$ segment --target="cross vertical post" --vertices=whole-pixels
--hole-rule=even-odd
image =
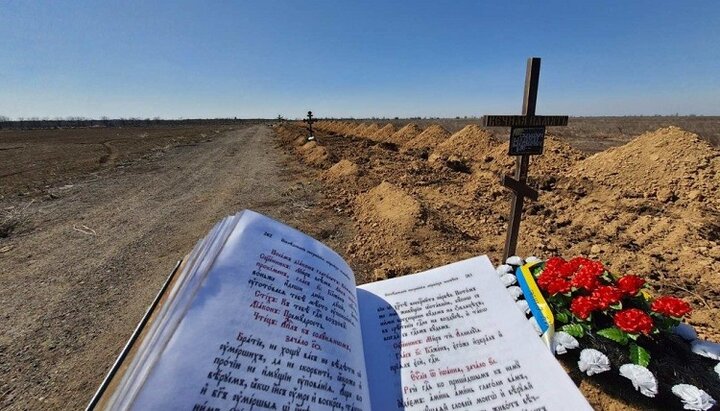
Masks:
[[[308,141],[314,140],[313,130],[312,129],[312,125],[315,121],[314,119],[313,121],[313,116],[312,111],[308,111],[307,115],[307,119],[302,120],[308,124],[308,128],[309,134],[307,138]]]
[[[535,116],[541,59],[536,57],[530,57],[527,62],[522,112],[523,116]],[[503,261],[509,257],[516,254],[517,243],[519,232],[522,211],[524,204],[524,196],[517,193],[513,192],[510,216],[508,223],[508,229],[503,254]],[[516,156],[515,179],[522,184],[526,184],[529,164],[529,154],[524,154],[520,156]]]
[[[568,116],[535,116],[536,108],[541,58],[535,57],[530,57],[527,62],[522,111],[522,115],[488,115],[483,117],[483,125],[487,127],[511,127],[509,149],[508,154],[516,157],[516,165],[513,177],[504,174],[501,183],[512,191],[511,210],[508,222],[508,228],[503,255],[504,260],[516,254],[517,243],[522,212],[525,196],[536,201],[538,197],[538,192],[527,185],[528,168],[530,155],[543,154],[545,126],[567,126]]]

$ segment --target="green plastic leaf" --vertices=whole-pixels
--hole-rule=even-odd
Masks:
[[[585,333],[584,330],[582,326],[578,324],[568,324],[561,327],[561,330],[565,332],[574,337],[579,338],[583,337]]]
[[[632,342],[629,349],[630,358],[633,363],[645,367],[649,365],[651,357],[650,353],[644,348]]]
[[[563,323],[568,323],[570,320],[571,316],[568,310],[562,309],[563,310],[558,310],[555,314],[555,318],[558,322]]]
[[[597,334],[611,340],[623,345],[627,344],[628,340],[628,334],[616,327],[610,327],[597,331]]]
[[[618,302],[618,303],[611,305],[610,304],[610,308],[615,309],[613,310],[618,310],[618,311],[622,309],[622,302]]]

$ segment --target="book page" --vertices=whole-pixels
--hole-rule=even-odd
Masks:
[[[253,212],[245,211],[212,265],[166,347],[153,347],[163,350],[148,373],[141,390],[135,396],[117,399],[113,408],[142,410],[209,409],[297,410],[318,409],[368,410],[369,402],[354,277],[346,263],[330,249],[300,232]]]
[[[506,290],[487,257],[483,256],[452,264],[422,273],[359,286],[358,290],[367,372],[370,386],[372,409],[380,410],[590,410],[590,406],[533,329]]]

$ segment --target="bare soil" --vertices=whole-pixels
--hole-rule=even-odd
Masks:
[[[498,175],[513,169],[501,131],[469,128],[452,139],[429,142],[421,151],[403,149],[429,125],[426,120],[402,129],[407,122],[395,121],[392,136],[384,123],[373,126],[372,137],[363,137],[366,124],[335,122],[331,129],[320,124],[317,143],[307,144],[303,127],[288,123],[276,128],[277,137],[267,126],[219,126],[111,128],[0,132],[0,330],[0,409],[80,409],[86,404],[173,266],[221,217],[249,207],[299,228],[337,250],[353,267],[359,283],[407,274],[484,253],[498,262],[503,245],[509,196],[498,182]],[[717,191],[718,151],[682,130],[669,129],[639,137],[650,125],[647,121],[578,122],[546,142],[546,154],[532,159],[530,181],[541,192],[540,201],[526,205],[521,231],[521,255],[588,255],[604,260],[614,271],[644,275],[657,293],[673,293],[691,302],[696,310],[689,319],[703,338],[719,341],[720,305],[720,259]],[[606,393],[597,384],[570,371],[583,392],[597,409],[639,409],[632,392]],[[716,119],[700,118],[685,129],[710,130],[699,137],[713,142]],[[448,137],[471,122],[442,121]],[[635,156],[641,150],[674,155],[649,158]]]
[[[591,141],[554,135],[548,136],[544,155],[532,157],[529,183],[540,192],[540,201],[526,203],[517,253],[524,256],[535,255],[545,259],[557,254],[567,258],[580,255],[602,260],[614,273],[643,275],[655,294],[672,294],[685,299],[695,308],[688,320],[702,338],[720,342],[720,201],[714,193],[720,192],[720,151],[700,136],[673,126],[615,140],[612,148],[603,150],[608,141],[599,141],[587,151],[577,150]],[[339,250],[354,269],[361,282],[404,275],[485,253],[499,264],[505,237],[510,195],[499,183],[500,175],[512,173],[514,162],[507,154],[507,143],[473,124],[438,139],[424,139],[422,154],[412,150],[423,133],[400,145],[394,135],[383,141],[373,141],[360,125],[347,134],[341,124],[319,123],[318,143],[340,164],[318,167],[318,173],[325,178],[325,207],[344,214],[354,222],[355,238]],[[570,372],[583,392],[597,409],[638,409],[659,408],[627,387],[616,392],[603,392],[595,380]],[[304,130],[288,125],[277,129],[282,140],[289,143]],[[338,173],[338,169],[349,169],[352,164],[353,173]],[[429,124],[430,134],[442,128]],[[313,165],[300,153],[299,161]]]
[[[330,244],[348,241],[335,234],[344,223],[331,215],[321,216],[315,214],[318,186],[275,147],[274,134],[267,126],[254,126],[235,129],[175,128],[89,129],[4,133],[0,140],[2,147],[19,146],[23,148],[0,151],[2,194],[0,210],[22,210],[22,220],[0,243],[0,409],[80,409],[85,406],[172,268],[220,218],[248,207],[291,224]]]

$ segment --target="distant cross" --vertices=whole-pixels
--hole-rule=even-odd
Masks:
[[[307,139],[309,140],[313,140],[315,139],[313,134],[312,125],[315,121],[313,118],[313,115],[311,111],[308,111],[307,118],[302,121],[306,122],[308,124],[308,128],[309,134]]]
[[[502,176],[502,184],[512,191],[511,209],[506,240],[504,248],[503,261],[516,254],[517,241],[525,196],[536,201],[538,197],[538,192],[527,185],[527,179],[529,160],[529,156],[542,154],[545,130],[545,126],[567,126],[568,116],[535,116],[541,59],[537,57],[530,57],[527,62],[522,115],[489,115],[483,117],[483,125],[487,127],[511,127],[509,150],[508,154],[516,157],[515,178],[507,175]]]

